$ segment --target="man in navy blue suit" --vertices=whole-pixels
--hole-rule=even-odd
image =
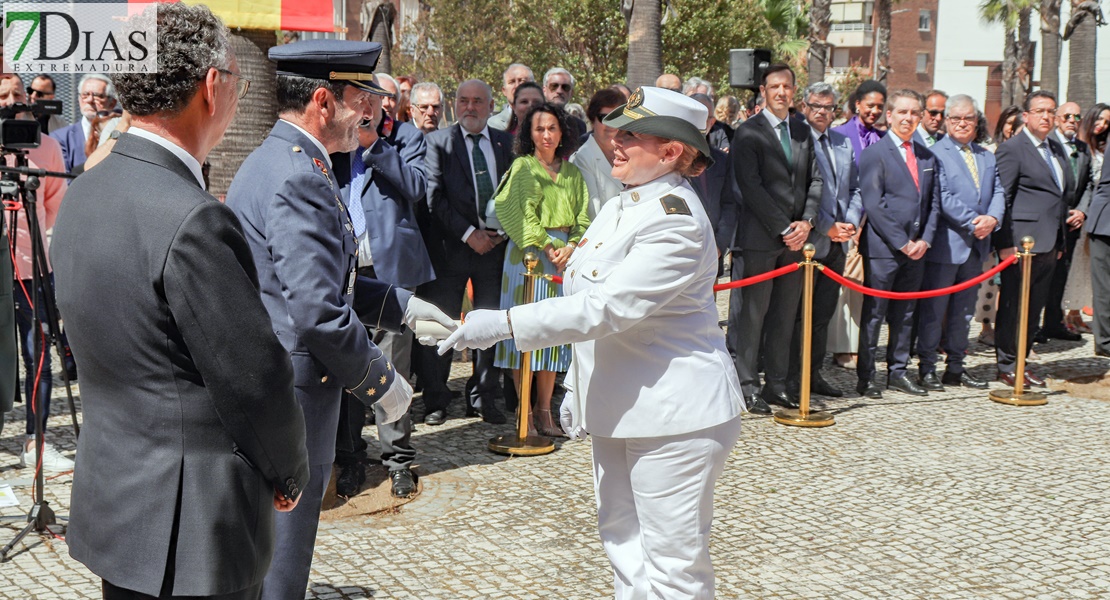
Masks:
[[[941,165],[939,181],[941,197],[937,229],[932,246],[924,256],[927,264],[922,289],[939,289],[974,278],[981,273],[982,265],[990,251],[989,238],[1002,222],[1005,205],[1001,182],[996,167],[994,154],[974,143],[979,110],[973,98],[957,94],[949,99],[946,106],[947,135],[930,148]],[[968,345],[969,328],[978,291],[973,287],[962,292],[919,301],[917,310],[919,370],[919,385],[929,391],[943,391],[943,384],[984,389],[988,384],[969,375],[963,364]],[[941,342],[943,330],[947,361],[946,371],[940,379],[936,373],[937,349]]]
[[[86,159],[85,146],[92,127],[91,121],[101,112],[112,111],[116,106],[116,93],[111,81],[106,75],[93,73],[83,76],[79,84],[79,103],[82,116],[77,122],[49,133],[51,137],[61,143],[66,172],[72,172],[75,167],[84,164]]]
[[[427,180],[424,168],[425,138],[412,124],[398,121],[383,106],[383,96],[372,94],[366,115],[359,127],[359,146],[354,152],[332,155],[341,197],[352,212],[352,220],[359,245],[358,274],[409,290],[434,279],[434,272],[416,218],[415,206],[424,201]],[[337,493],[344,496],[356,495],[365,479],[366,442],[362,438],[366,407],[351,394],[345,393],[342,402],[336,449],[336,463],[341,468],[337,481]],[[376,408],[373,421],[377,424],[382,463],[389,469],[392,495],[405,498],[417,491],[411,466],[416,454],[411,444],[412,422],[408,412],[398,421],[387,423]],[[414,333],[408,329],[398,333],[376,328],[372,333],[374,343],[391,359],[398,375],[409,378]],[[372,82],[380,84],[376,75]]]
[[[933,240],[937,224],[940,189],[937,179],[939,166],[934,155],[923,145],[913,140],[913,135],[922,117],[923,100],[916,91],[900,90],[889,95],[885,117],[890,127],[887,137],[863,150],[859,161],[861,197],[867,219],[861,238],[861,253],[865,258],[865,285],[873,288],[898,292],[915,292],[920,290],[924,273],[924,257]],[[892,300],[866,295],[863,301],[857,370],[857,391],[868,398],[881,398],[882,390],[874,380],[876,355],[880,330],[884,319],[890,325],[887,350],[887,387],[915,395],[928,395],[926,391],[906,375],[915,300]]]
[[[816,159],[823,183],[821,200],[815,229],[810,238],[817,250],[815,258],[837,273],[843,274],[849,241],[859,228],[863,212],[859,186],[859,175],[851,141],[844,135],[828,128],[836,114],[838,95],[834,87],[824,82],[817,82],[806,88],[804,114],[811,129],[816,151]],[[829,324],[835,312],[840,290],[839,285],[826,277],[816,277],[814,289],[811,360],[811,392],[830,397],[842,397],[843,393],[822,378],[820,371],[826,352]],[[788,384],[794,390],[800,388],[802,319],[800,309],[794,328]]]

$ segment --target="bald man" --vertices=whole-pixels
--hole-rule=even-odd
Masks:
[[[681,93],[682,85],[681,79],[675,74],[666,73],[658,77],[655,83],[655,86]],[[712,109],[709,113],[712,114]]]

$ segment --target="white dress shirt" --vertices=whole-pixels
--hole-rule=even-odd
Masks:
[[[495,190],[499,181],[496,171],[496,161],[491,142],[488,125],[478,134],[482,136],[479,142],[479,148],[485,156],[490,179]],[[480,226],[485,229],[485,208],[478,199],[478,186],[474,175],[473,148],[474,140],[468,136],[472,134],[460,126],[466,144],[468,161],[472,174],[471,181],[474,188],[477,212]],[[470,225],[461,239],[465,243],[476,228]]]
[[[1065,183],[1065,179],[1061,164],[1055,153],[1051,152],[1051,146],[1049,146],[1049,153],[1059,186],[1063,189]],[[1035,137],[1027,127],[1022,129],[1029,138],[1035,147],[1037,153],[1043,158],[1043,150],[1041,150],[1041,143],[1047,143],[1047,139],[1043,142]]]
[[[133,126],[128,129],[127,133],[153,142],[167,149],[181,160],[187,167],[194,176],[202,189],[206,189],[203,178],[201,165],[197,159],[185,150],[173,142],[157,134],[141,128],[138,126]]]
[[[323,144],[314,136],[306,130],[296,124],[282,118],[281,121],[286,123],[294,128],[303,134],[318,148],[325,158],[328,167],[332,168],[332,162],[329,153]]]

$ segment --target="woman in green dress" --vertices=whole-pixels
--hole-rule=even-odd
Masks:
[[[588,225],[588,191],[580,170],[567,160],[577,144],[568,137],[573,134],[566,115],[561,108],[548,102],[530,109],[523,119],[516,136],[515,152],[519,156],[497,190],[494,204],[497,220],[509,239],[504,262],[501,308],[507,309],[523,302],[524,277],[523,256],[530,249],[541,259],[534,272],[544,274],[561,273]],[[531,363],[537,386],[534,427],[544,436],[564,435],[551,413],[551,403],[557,372],[566,372],[571,360],[570,345],[565,345],[532,352]],[[510,338],[497,345],[495,367],[512,369],[519,393],[520,354]],[[561,294],[561,286],[537,277],[531,302]]]

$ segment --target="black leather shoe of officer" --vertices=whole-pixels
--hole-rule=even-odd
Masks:
[[[365,470],[361,463],[340,465],[340,471],[336,483],[336,493],[341,496],[350,497],[358,494],[365,480]]]
[[[882,399],[882,388],[875,382],[867,380],[861,380],[857,383],[856,392],[865,397],[873,399]]]
[[[408,468],[402,468],[394,471],[390,471],[391,487],[391,496],[399,498],[405,498],[414,494],[417,490],[415,474]]]
[[[1033,337],[1034,343],[1039,344],[1044,344],[1048,342],[1048,337],[1042,330],[1038,330]]]
[[[1081,334],[1073,332],[1063,328],[1062,329],[1042,330],[1041,335],[1050,338],[1067,341],[1081,341],[1082,337]]]
[[[942,382],[937,376],[935,372],[931,373],[928,373],[920,377],[919,382],[920,387],[928,391],[934,391],[943,392],[944,388]]]
[[[760,415],[769,415],[773,413],[769,405],[761,398],[760,394],[757,393],[750,396],[746,401],[749,413]]]
[[[764,388],[759,394],[762,400],[769,405],[775,405],[787,408],[798,409],[800,406],[797,400],[785,391],[775,391]]]
[[[811,393],[829,397],[838,398],[843,397],[843,392],[830,384],[818,373],[812,378],[811,385]]]
[[[988,388],[988,383],[973,377],[966,371],[959,373],[952,373],[946,371],[942,377],[941,380],[944,385],[948,385],[961,386],[976,389],[984,389]]]
[[[923,388],[919,386],[906,375],[899,376],[888,376],[887,385],[887,389],[892,389],[916,396],[927,396],[928,392]]]
[[[501,411],[494,406],[493,401],[488,401],[489,406],[478,409],[484,422],[492,424],[503,424],[507,423],[507,419]]]
[[[427,413],[424,418],[424,424],[432,426],[436,426],[444,424],[447,419],[445,409],[440,409]]]

